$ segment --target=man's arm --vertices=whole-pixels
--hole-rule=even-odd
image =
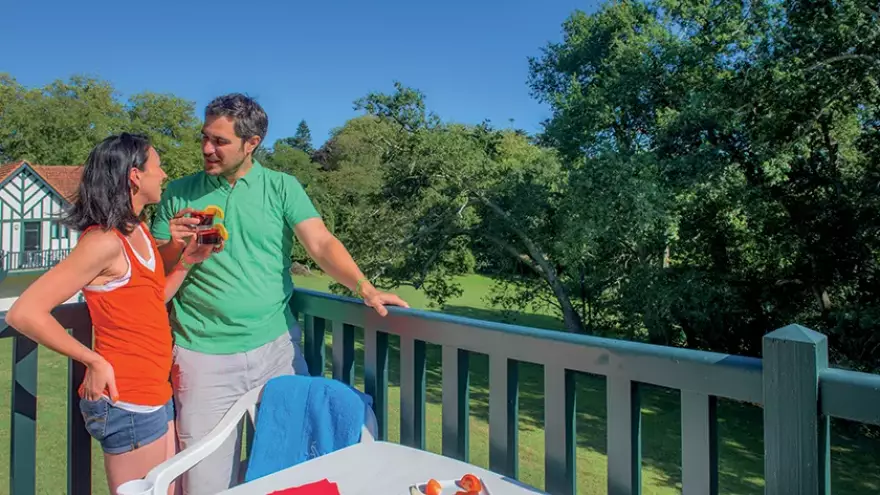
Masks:
[[[325,273],[363,298],[365,304],[373,308],[382,316],[388,315],[385,305],[395,305],[409,308],[408,304],[396,295],[379,291],[366,278],[344,246],[328,229],[298,180],[290,174],[282,174],[283,186],[283,212],[289,225],[293,226],[296,236],[309,255]]]
[[[322,270],[338,282],[354,292],[358,293],[358,282],[365,278],[363,274],[345,247],[326,227],[323,221],[318,217],[302,221],[294,227],[298,239],[309,255],[319,266]],[[368,281],[361,283],[359,297],[365,291],[375,290]]]
[[[377,289],[366,279],[346,248],[326,227],[323,221],[319,218],[310,218],[297,223],[294,228],[297,237],[309,255],[325,273],[360,296],[368,306],[372,307],[382,316],[387,315],[386,305],[409,307],[407,303],[396,295],[382,292]]]

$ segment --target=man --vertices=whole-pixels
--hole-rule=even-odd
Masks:
[[[368,282],[341,242],[329,232],[299,182],[291,175],[263,168],[252,156],[267,134],[268,119],[263,109],[253,100],[238,93],[217,98],[206,107],[202,146],[205,171],[171,182],[166,189],[151,228],[166,266],[175,266],[197,220],[184,216],[189,212],[215,204],[225,212],[222,221],[230,235],[221,249],[205,262],[191,268],[174,301],[171,321],[175,339],[173,381],[180,446],[183,450],[203,438],[242,394],[279,375],[308,372],[299,345],[301,333],[288,305],[293,289],[290,257],[295,236],[324,272],[355,292],[382,316],[388,314],[385,305],[408,306],[400,297],[379,291]],[[184,475],[183,490],[186,495],[216,493],[238,482],[241,429],[215,453]]]

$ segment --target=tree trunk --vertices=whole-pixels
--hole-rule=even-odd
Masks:
[[[559,279],[556,271],[550,264],[544,254],[531,237],[518,226],[503,209],[484,196],[476,195],[477,199],[481,201],[501,218],[513,234],[521,241],[533,263],[532,268],[543,276],[557,299],[561,309],[565,326],[570,331],[583,334],[587,333],[582,321],[574,308],[567,290]],[[508,252],[513,248],[507,247]]]
[[[575,310],[564,286],[556,279],[555,283],[548,280],[554,293],[558,300],[563,314],[563,318],[566,328],[570,331],[583,334],[587,332],[580,317]]]

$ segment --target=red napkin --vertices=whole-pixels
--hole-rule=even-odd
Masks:
[[[319,481],[296,487],[294,487],[272,492],[267,495],[340,495],[336,483],[329,482],[328,478]]]

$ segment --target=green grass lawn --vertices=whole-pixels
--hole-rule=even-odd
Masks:
[[[37,469],[38,493],[53,495],[65,491],[66,461],[66,361],[50,351],[41,348],[39,355]],[[649,386],[642,398],[643,494],[664,494],[681,493],[679,392]],[[719,403],[720,459],[720,492],[730,494],[762,494],[763,472],[761,408],[727,400]],[[579,494],[606,494],[606,441],[605,380],[601,377],[582,375],[577,378],[577,471]],[[880,488],[880,474],[875,467],[880,454],[880,442],[852,433],[855,429],[836,423],[832,442],[832,487],[835,494],[876,493]],[[543,488],[543,378],[541,365],[520,364],[519,473],[524,482]],[[463,278],[464,295],[450,302],[444,310],[456,314],[546,328],[560,328],[560,322],[552,316],[502,312],[487,307],[483,298],[492,283],[489,279],[474,276]],[[479,466],[488,467],[488,358],[483,355],[472,355],[470,363],[471,382],[470,461]],[[428,344],[426,426],[428,451],[441,452],[441,385],[440,346]],[[0,446],[9,445],[9,404],[11,377],[11,342],[6,339],[0,343]],[[394,441],[399,440],[399,340],[391,335],[390,346],[389,437]],[[107,493],[99,448],[93,447],[95,493]],[[0,493],[6,493],[9,485],[9,451],[4,446],[0,450]],[[363,391],[363,335],[356,333],[356,385]],[[300,287],[325,291],[328,281],[325,277],[296,277]],[[417,291],[404,288],[398,292],[414,307],[427,308],[427,300]],[[327,371],[329,375],[332,351],[328,334],[326,353]]]

